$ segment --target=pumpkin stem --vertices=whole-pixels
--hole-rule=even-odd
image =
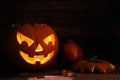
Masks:
[[[91,61],[95,62],[98,57],[99,56],[95,56],[89,59],[89,61]]]

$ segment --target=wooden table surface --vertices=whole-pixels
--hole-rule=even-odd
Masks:
[[[0,80],[120,80],[120,74],[96,74],[94,73],[90,74],[92,73],[88,74],[79,74],[79,76],[75,77],[65,77],[60,74],[60,70],[50,70],[52,71],[47,71],[43,72],[45,71],[41,72],[33,73],[29,73],[25,72],[16,74],[6,74],[8,75],[1,74],[0,76]],[[48,77],[49,75],[49,79]]]
[[[47,76],[51,76],[49,80],[51,80],[51,78],[54,80],[60,80],[60,78],[63,80],[120,80],[120,75],[115,75],[117,74],[113,75],[114,74],[110,75],[112,74],[80,74],[80,76],[78,77],[66,77],[59,75],[44,75]],[[20,76],[8,77],[4,77],[0,78],[0,80],[46,80],[49,78],[46,78],[43,76],[36,74],[34,75],[24,76]]]

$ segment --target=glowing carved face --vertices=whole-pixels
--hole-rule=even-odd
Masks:
[[[48,61],[52,59],[55,54],[56,50],[55,48],[56,46],[55,47],[56,43],[56,38],[55,34],[51,31],[51,28],[49,32],[48,29],[49,31],[49,28],[45,30],[48,31],[48,33],[44,31],[45,29],[46,28],[41,29],[43,28],[36,28],[36,31],[34,32],[30,32],[26,33],[30,35],[27,36],[21,33],[24,33],[24,31],[22,32],[17,32],[16,34],[17,40],[20,45],[21,46],[19,51],[21,56],[27,63],[32,64],[39,64],[37,63],[42,64],[44,64],[48,62]],[[42,25],[37,24],[36,24],[33,26],[37,27]],[[24,25],[28,27],[32,25],[26,24],[28,25]],[[29,30],[32,31],[34,30]]]

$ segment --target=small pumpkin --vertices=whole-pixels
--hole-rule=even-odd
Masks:
[[[37,23],[31,24],[28,23],[22,24],[19,23],[17,24],[13,27],[10,30],[7,43],[6,47],[7,54],[9,58],[12,63],[9,64],[15,63],[12,65],[17,65],[18,67],[22,67],[27,69],[30,68],[30,69],[35,68],[43,68],[47,67],[51,65],[55,59],[57,53],[58,47],[58,43],[59,45],[57,35],[55,32],[49,25],[45,24],[41,24]]]
[[[71,39],[69,39],[63,46],[63,55],[62,59],[64,59],[64,63],[65,62],[69,64],[70,63],[71,64],[77,61],[82,59],[83,56],[83,52],[81,47]]]
[[[106,60],[98,59],[96,59],[96,60],[92,58],[93,59],[88,60],[84,60],[78,61],[72,66],[72,69],[75,71],[85,72],[87,70],[92,73],[96,70],[101,73],[106,73],[114,70],[115,68],[115,66],[110,62]]]

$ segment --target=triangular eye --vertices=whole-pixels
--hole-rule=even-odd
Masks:
[[[49,41],[50,42],[52,42],[53,47],[55,44],[55,38],[54,34],[52,34],[48,36],[43,40],[48,46]]]
[[[30,38],[26,36],[19,32],[17,32],[17,40],[20,45],[23,41],[24,41],[28,43],[28,47],[32,45],[34,42],[35,41]]]

